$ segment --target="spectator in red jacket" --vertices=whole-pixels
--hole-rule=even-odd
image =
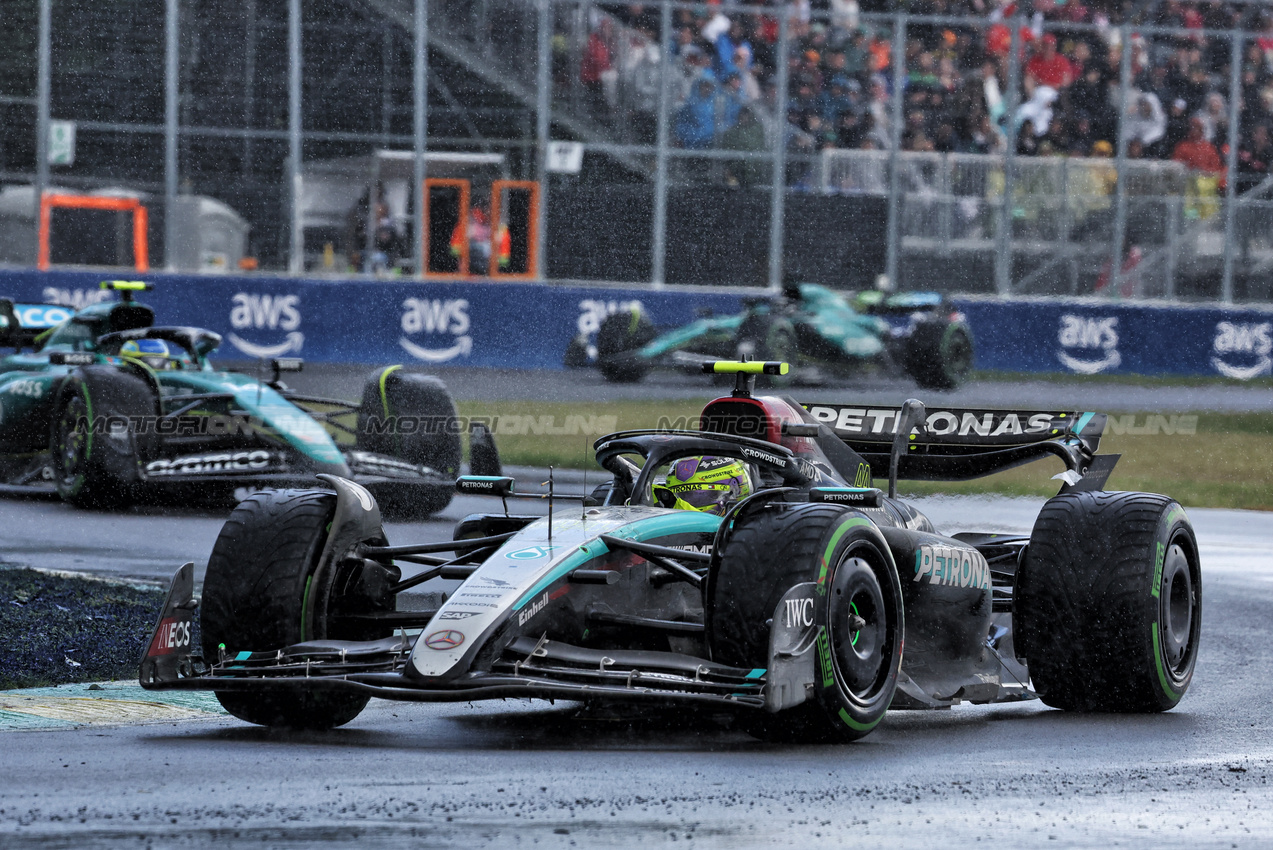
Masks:
[[[1204,171],[1221,174],[1225,171],[1216,147],[1205,139],[1203,121],[1195,116],[1191,121],[1189,132],[1185,139],[1177,144],[1172,155],[1172,159],[1195,171]]]
[[[613,28],[609,18],[603,18],[590,35],[581,60],[580,79],[588,95],[589,106],[595,118],[607,119],[609,114],[609,104],[605,88],[608,78],[612,80],[615,74],[611,57],[610,43],[613,36]]]
[[[1057,40],[1054,34],[1046,33],[1041,40],[1041,48],[1031,56],[1026,66],[1026,75],[1034,80],[1036,84],[1060,90],[1070,85],[1075,80],[1075,69],[1069,59],[1057,51]]]

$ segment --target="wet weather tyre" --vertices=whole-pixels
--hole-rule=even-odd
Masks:
[[[603,320],[597,333],[597,365],[604,379],[613,383],[631,383],[641,381],[650,372],[651,364],[646,360],[638,356],[636,352],[655,338],[656,332],[652,321],[644,311],[639,309],[629,309],[612,313]]]
[[[973,342],[971,333],[964,323],[933,319],[919,323],[910,339],[906,351],[906,370],[922,389],[954,390],[966,377],[972,366],[973,358]]]
[[[59,387],[51,421],[50,445],[55,485],[62,499],[81,508],[125,507],[137,499],[140,482],[140,457],[149,450],[154,435],[145,430],[140,432],[129,423],[152,420],[157,408],[155,393],[147,382],[139,377],[110,367],[98,368],[89,367],[73,373]]]
[[[1188,688],[1197,658],[1201,623],[1201,578],[1197,542],[1191,525],[1181,506],[1166,496],[1144,493],[1086,492],[1057,496],[1045,504],[1034,527],[1025,558],[1016,578],[1013,620],[1017,653],[1026,660],[1036,692],[1046,704],[1067,710],[1121,712],[1159,712],[1175,707]]]
[[[893,698],[901,665],[904,629],[903,602],[898,572],[883,538],[870,520],[842,506],[818,504],[771,504],[739,516],[708,581],[706,614],[706,635],[713,659],[736,667],[768,668],[771,625],[781,599],[796,585],[807,584],[812,595],[812,620],[817,631],[814,692],[805,703],[773,713],[755,712],[743,718],[749,732],[763,739],[802,742],[847,742],[866,736],[882,719]]]
[[[373,491],[382,509],[392,515],[422,518],[444,510],[455,495],[453,481],[461,472],[462,451],[458,413],[454,401],[444,383],[436,377],[405,371],[398,366],[373,371],[366,379],[358,412],[356,446],[359,450],[387,455],[430,468],[447,480],[445,484],[421,484],[413,482],[396,485],[389,484],[376,486]]]
[[[244,651],[259,652],[278,649],[309,640],[334,639],[364,640],[388,635],[343,626],[329,614],[348,600],[340,598],[356,583],[346,567],[324,578],[314,576],[336,506],[336,494],[314,490],[281,490],[258,492],[237,505],[217,538],[208,565],[201,604],[201,629],[204,658],[211,662]],[[326,730],[346,724],[358,716],[370,698],[366,695],[333,690],[272,688],[258,691],[222,690],[215,693],[225,709],[237,718],[263,726]]]
[[[563,365],[568,369],[583,368],[591,364],[592,359],[588,348],[589,344],[586,336],[580,335],[573,338],[567,348],[563,360]]]

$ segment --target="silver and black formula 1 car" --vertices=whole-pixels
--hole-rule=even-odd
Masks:
[[[106,281],[102,288],[118,291],[122,300],[93,304],[76,312],[61,306],[0,300],[0,343],[13,347],[16,353],[0,359],[0,481],[7,492],[56,489],[63,499],[83,507],[121,507],[140,497],[170,494],[214,494],[242,488],[308,483],[320,471],[350,478],[372,490],[386,507],[420,517],[443,509],[451,500],[462,457],[456,406],[438,379],[388,366],[368,376],[360,401],[348,402],[294,392],[280,380],[280,371],[298,371],[303,364],[296,358],[274,360],[272,379],[213,369],[207,360],[221,340],[218,334],[198,328],[154,326],[154,310],[133,298],[151,284],[135,281]],[[498,458],[488,430],[479,424],[470,441],[476,472],[498,473]]]
[[[1105,417],[1084,412],[929,410],[913,399],[900,408],[811,405],[752,394],[748,372],[781,371],[785,363],[719,363],[714,370],[739,373],[734,393],[705,406],[701,430],[625,431],[598,439],[595,459],[611,476],[605,484],[541,518],[507,513],[507,501],[519,495],[509,477],[460,478],[460,491],[504,497],[505,511],[467,517],[446,543],[395,546],[386,538],[376,502],[364,488],[337,476],[323,476],[327,488],[257,493],[234,510],[212,552],[200,603],[194,601],[192,565],[179,569],[141,663],[140,682],[147,689],[212,689],[232,715],[260,725],[328,728],[351,721],[373,696],[410,702],[520,697],[706,704],[731,708],[749,732],[780,740],[847,741],[868,734],[892,708],[930,708],[1037,698],[1062,709],[1155,712],[1175,707],[1190,683],[1198,652],[1201,583],[1197,542],[1182,508],[1166,495],[1101,491],[1116,456],[1096,455]],[[1051,456],[1064,463],[1062,492],[1045,504],[1029,538],[965,533],[943,537],[922,513],[894,496],[896,479],[968,479]],[[396,611],[397,594],[436,577],[464,580],[435,611]],[[734,486],[746,469],[740,500],[714,503],[722,512],[671,508]],[[707,468],[705,493],[683,482]],[[202,648],[191,646],[196,608],[201,619]],[[872,485],[888,469],[888,495]]]

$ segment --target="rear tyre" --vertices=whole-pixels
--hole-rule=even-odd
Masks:
[[[642,380],[650,370],[650,363],[635,353],[655,338],[656,332],[653,323],[645,312],[637,307],[610,314],[602,321],[596,337],[598,367],[604,379],[614,383],[630,383]]]
[[[591,357],[588,349],[589,345],[587,336],[582,334],[572,338],[567,348],[563,360],[563,365],[568,369],[582,368],[591,364]]]
[[[1014,636],[1018,653],[1026,660],[1036,692],[1046,704],[1071,711],[1156,712],[1173,708],[1185,694],[1196,663],[1201,625],[1201,578],[1197,544],[1191,524],[1179,504],[1165,496],[1145,493],[1084,492],[1057,496],[1045,504],[1034,527],[1024,563],[1017,574],[1014,596]]]
[[[906,370],[922,389],[954,390],[966,377],[971,368],[973,360],[973,345],[971,333],[964,323],[933,319],[919,323],[910,339],[906,351]]]
[[[781,599],[795,584],[814,583],[812,617],[819,632],[817,643],[818,672],[813,695],[802,704],[771,714],[758,713],[744,719],[753,735],[769,740],[812,742],[848,742],[868,734],[883,717],[894,696],[901,663],[904,628],[901,586],[891,555],[873,522],[842,506],[770,504],[753,513],[739,516],[709,582],[706,624],[708,642],[714,660],[739,667],[768,668],[771,624]]]
[[[329,576],[314,576],[335,510],[336,494],[313,490],[279,490],[254,493],[233,511],[217,539],[208,564],[201,605],[202,646],[205,659],[216,661],[224,653],[275,650],[309,640],[369,640],[390,635],[387,629],[342,624],[339,613],[393,609],[392,597],[366,590],[386,583],[366,580],[362,560],[336,558]],[[370,697],[360,694],[299,687],[264,691],[215,691],[220,703],[235,717],[257,725],[306,729],[329,729],[348,723],[362,711]]]
[[[428,467],[451,481],[460,474],[462,451],[457,408],[444,383],[436,377],[405,371],[395,366],[375,371],[366,379],[357,418],[356,449],[387,455]],[[382,509],[389,514],[422,518],[438,512],[448,506],[454,494],[453,483],[442,485],[409,484],[377,487],[375,493]]]
[[[154,438],[148,429],[139,434],[130,423],[140,420],[148,424],[156,411],[155,395],[148,383],[137,376],[111,368],[89,368],[74,373],[61,384],[54,406],[50,442],[55,484],[61,499],[82,508],[126,507],[136,500],[140,482],[139,459]],[[100,423],[106,427],[98,429],[93,426]]]

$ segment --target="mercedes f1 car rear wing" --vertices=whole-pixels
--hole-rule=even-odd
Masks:
[[[1107,420],[1106,414],[1078,411],[1005,410],[943,407],[926,410],[922,425],[908,434],[906,450],[897,458],[897,478],[915,480],[958,481],[983,477],[1050,456],[1057,456],[1066,464],[1064,491],[1100,489],[1112,470],[1118,455],[1096,455]],[[887,469],[902,407],[876,407],[804,402],[803,408],[876,469]]]

